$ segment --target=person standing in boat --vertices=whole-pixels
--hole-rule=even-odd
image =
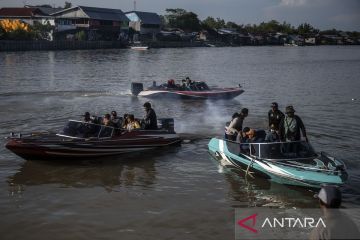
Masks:
[[[242,127],[244,119],[248,116],[248,110],[247,108],[243,108],[240,113],[234,113],[230,122],[228,126],[225,126],[225,139],[229,139],[228,140],[240,142],[240,138],[242,137]]]
[[[279,127],[279,131],[281,140],[289,142],[294,141],[300,141],[301,139],[301,132],[306,141],[308,141],[308,139],[306,133],[305,127],[300,117],[294,114],[295,112],[294,107],[290,105],[286,107],[285,111],[286,115],[281,121]]]
[[[279,130],[279,126],[281,121],[284,116],[284,114],[278,109],[278,105],[277,102],[272,102],[271,106],[271,110],[269,110],[268,115],[269,124],[269,128],[271,128],[271,125],[273,125],[275,126],[275,130],[277,131]]]
[[[145,116],[143,121],[144,123],[144,129],[149,130],[154,130],[158,129],[157,122],[157,117],[155,112],[150,103],[151,102],[146,102],[145,104],[144,102]]]

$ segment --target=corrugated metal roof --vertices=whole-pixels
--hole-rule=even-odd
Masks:
[[[134,11],[126,12],[127,13],[135,13],[144,24],[161,24],[161,20],[159,15],[155,13],[149,12]]]
[[[36,7],[41,11],[46,14],[49,15],[51,15],[53,13],[58,12],[64,9],[65,8],[57,8],[41,7]]]
[[[101,20],[120,21],[129,21],[129,20],[123,12],[119,9],[98,8],[92,7],[78,6],[92,19]]]

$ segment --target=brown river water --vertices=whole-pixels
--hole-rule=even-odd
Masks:
[[[317,201],[312,197],[314,193],[306,189],[280,185],[260,178],[248,179],[238,173],[223,168],[208,155],[207,144],[211,137],[222,136],[224,123],[230,120],[232,114],[244,107],[249,108],[249,116],[243,125],[260,128],[267,125],[267,113],[271,102],[277,101],[282,111],[287,104],[293,104],[296,112],[304,121],[310,141],[316,150],[329,152],[346,163],[350,177],[348,183],[342,188],[344,208],[360,207],[360,162],[360,46],[320,46],[316,47],[264,47],[153,49],[141,52],[126,49],[122,50],[15,52],[0,52],[0,239],[234,239],[234,209],[259,206],[302,208],[318,207]],[[68,119],[78,119],[86,111],[96,114],[104,114],[116,109],[118,113],[132,112],[139,117],[143,115],[142,104],[147,100],[130,96],[130,81],[140,81],[149,85],[155,80],[159,82],[172,78],[181,79],[187,77],[207,81],[209,85],[230,86],[243,84],[245,92],[234,100],[212,102],[200,101],[151,100],[159,117],[174,117],[175,129],[185,141],[181,146],[150,152],[100,159],[95,161],[53,162],[24,160],[4,148],[5,138],[10,132],[26,132],[48,130],[60,130]]]

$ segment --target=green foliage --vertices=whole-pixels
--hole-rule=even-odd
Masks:
[[[202,23],[204,28],[209,29],[217,29],[224,28],[225,26],[225,21],[222,19],[218,18],[214,19],[213,17],[207,17]]]
[[[348,37],[359,39],[360,37],[360,32],[352,31],[354,32],[345,32],[350,36]]]
[[[72,7],[72,3],[70,2],[65,1],[64,6],[65,9],[70,8]]]
[[[33,38],[36,40],[51,40],[50,37],[50,35],[54,29],[55,28],[48,23],[46,24],[40,24],[42,23],[35,22],[31,29],[31,31],[33,34]]]
[[[196,14],[192,12],[187,12],[186,10],[177,8],[179,9],[166,9],[167,14],[164,16],[165,20],[165,25],[166,27],[175,28],[179,28],[189,32],[193,31],[197,31],[201,29],[199,20],[197,14]]]
[[[328,29],[330,30],[321,31],[320,34],[325,35],[338,35],[338,33],[339,31],[335,29]]]
[[[2,40],[6,38],[6,32],[5,31],[2,27],[1,25],[0,27],[0,40]]]
[[[319,32],[319,30],[314,28],[313,26],[307,23],[302,23],[304,24],[300,24],[297,29],[297,33],[304,36],[306,35],[310,35],[315,34]]]
[[[246,24],[248,25],[243,26],[243,30],[247,32],[258,34],[275,33],[293,34],[297,34],[297,30],[290,24],[284,21],[283,23],[279,23],[279,22],[275,20],[272,20],[268,22],[263,22],[258,25],[254,24],[255,25]]]
[[[84,41],[88,39],[87,38],[85,31],[79,31],[81,32],[77,32],[75,35],[75,39],[80,41]]]
[[[9,40],[32,40],[34,36],[33,32],[29,31],[31,32],[26,31],[23,29],[17,28],[19,29],[13,30],[15,31],[7,32],[6,35],[6,39]]]

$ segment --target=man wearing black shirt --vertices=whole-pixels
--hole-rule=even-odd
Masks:
[[[268,114],[269,124],[269,129],[273,123],[274,127],[274,129],[277,130],[279,130],[279,125],[281,121],[281,120],[284,116],[284,115],[278,108],[278,104],[275,102],[273,102],[271,106],[271,108],[273,109],[269,110]]]
[[[145,125],[144,129],[149,130],[154,130],[158,129],[157,124],[157,117],[155,112],[154,109],[152,109],[150,102],[145,102],[143,106],[144,106],[146,114],[145,113],[144,121]]]

